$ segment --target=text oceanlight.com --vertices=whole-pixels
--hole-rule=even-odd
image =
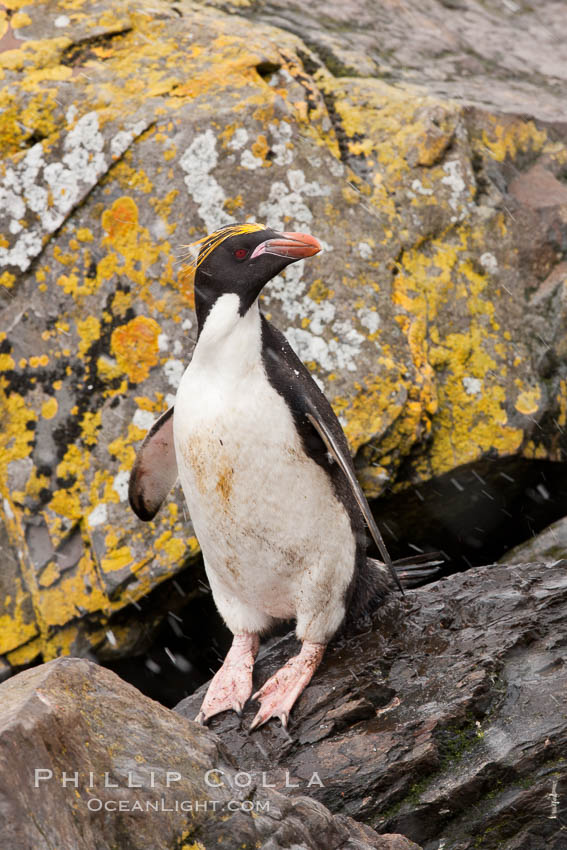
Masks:
[[[212,811],[216,812],[229,811],[270,812],[270,800],[231,800],[223,802],[216,800],[179,800],[167,801],[163,799],[159,799],[140,801],[120,800],[112,799],[104,801],[96,797],[91,797],[87,802],[88,811],[125,812],[199,812]]]

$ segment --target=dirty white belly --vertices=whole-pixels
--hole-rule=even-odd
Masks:
[[[258,609],[273,617],[297,617],[302,608],[317,608],[343,598],[354,568],[355,544],[348,515],[334,493],[330,480],[321,468],[305,455],[290,413],[282,397],[270,386],[260,361],[241,376],[205,373],[191,364],[184,375],[175,404],[174,433],[179,474],[195,531],[201,546],[213,590],[222,588],[223,597]]]

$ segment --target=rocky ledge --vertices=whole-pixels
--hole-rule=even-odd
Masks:
[[[61,658],[17,675],[0,686],[0,804],[3,842],[12,850],[155,849],[262,848],[417,850],[414,841],[427,850],[531,850],[564,848],[567,825],[567,701],[565,683],[567,604],[566,561],[478,568],[390,601],[364,632],[330,648],[319,671],[293,711],[288,735],[275,721],[250,735],[247,730],[255,708],[248,705],[241,721],[232,712],[213,719],[208,730],[192,722],[203,694],[198,691],[172,711],[144,696],[110,672],[85,660]],[[260,683],[295,649],[291,636],[268,642],[257,664],[256,677]]]
[[[566,687],[567,561],[478,568],[408,594],[406,602],[395,599],[378,613],[371,629],[329,650],[314,680],[294,708],[288,734],[275,724],[249,735],[247,730],[255,711],[253,703],[246,708],[241,721],[231,712],[212,719],[211,726],[242,770],[267,770],[277,789],[298,794],[315,770],[324,784],[310,788],[311,795],[334,811],[350,815],[383,832],[401,832],[428,850],[518,850],[566,847],[567,821],[567,692]],[[274,642],[256,663],[257,683],[262,683],[296,648],[292,635]],[[194,717],[203,695],[203,688],[176,707],[185,716]]]
[[[14,850],[146,850],[204,850],[221,845],[226,848],[311,848],[319,850],[418,850],[415,844],[401,836],[378,836],[375,831],[343,815],[333,816],[323,805],[305,796],[287,797],[241,771],[239,777],[217,736],[143,696],[111,672],[86,660],[65,658],[52,661],[14,677],[1,688],[2,716],[0,720],[0,809],[2,813],[2,846]]]

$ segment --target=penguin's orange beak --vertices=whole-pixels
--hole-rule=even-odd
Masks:
[[[270,254],[288,258],[292,260],[297,260],[313,256],[320,251],[322,246],[314,237],[308,234],[292,232],[283,232],[276,237],[265,241],[256,247],[250,259],[253,259],[263,254]]]

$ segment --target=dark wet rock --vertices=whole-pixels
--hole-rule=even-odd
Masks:
[[[563,518],[550,525],[531,539],[509,551],[499,562],[503,564],[517,564],[532,560],[541,560],[547,563],[567,559],[567,518]]]
[[[2,813],[2,847],[11,850],[53,850],[65,847],[75,850],[180,850],[203,850],[218,846],[248,850],[260,846],[272,850],[294,847],[304,850],[420,850],[402,835],[378,836],[374,830],[343,815],[333,816],[322,804],[303,795],[292,798],[283,796],[254,777],[238,774],[217,736],[145,697],[110,672],[83,659],[59,659],[17,675],[0,687],[0,809]]]
[[[377,614],[373,629],[332,647],[292,713],[288,736],[276,722],[251,735],[246,731],[257,707],[247,705],[242,722],[231,712],[212,719],[211,725],[242,770],[267,770],[280,791],[293,795],[316,769],[324,785],[310,790],[314,797],[334,811],[351,815],[381,831],[399,831],[431,850],[444,846],[464,850],[510,850],[518,848],[564,848],[567,825],[567,640],[567,560],[549,565],[538,563],[477,568],[408,594],[407,601],[393,600]],[[255,668],[258,686],[298,648],[294,637],[283,637],[265,648]],[[195,717],[203,695],[202,689],[178,705],[177,712]]]

